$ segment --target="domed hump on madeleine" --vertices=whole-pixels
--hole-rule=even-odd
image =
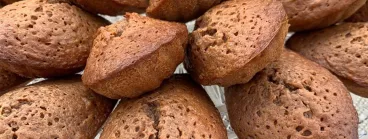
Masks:
[[[103,19],[83,11],[77,7],[61,1],[62,0],[26,0],[11,4],[1,9],[0,10],[0,66],[7,70],[26,77],[50,77],[61,76],[74,73],[80,71],[85,65],[87,59],[94,35],[98,28],[107,23]]]
[[[220,0],[185,0],[181,1],[171,0],[151,0],[149,6],[146,11],[148,16],[164,20],[175,21],[181,21],[185,22],[193,19],[196,18],[212,7],[220,3],[222,1]]]
[[[148,7],[148,0],[70,0],[74,3],[80,6],[88,11],[95,13],[97,13],[109,15],[115,15],[122,14],[126,12],[140,12],[144,11],[145,8]]]
[[[0,96],[3,94],[1,93],[11,88],[27,81],[28,80],[15,74],[5,70],[0,67]]]
[[[127,13],[126,19],[106,27],[100,28],[94,41],[93,47],[83,76],[83,82],[88,86],[97,92],[110,98],[137,97],[145,92],[150,91],[158,87],[164,79],[170,77],[173,73],[178,65],[184,60],[184,49],[186,48],[188,32],[186,26],[183,24],[162,21],[143,16],[133,13]]]
[[[225,89],[226,102],[232,127],[239,138],[283,138],[287,139],[300,138],[341,138],[358,139],[358,135],[357,131],[358,125],[358,117],[350,96],[347,90],[344,86],[341,81],[327,70],[315,63],[306,59],[299,55],[286,49],[281,55],[280,59],[270,65],[265,69],[257,74],[251,81],[246,84],[232,86]]]
[[[196,84],[191,80],[189,75],[175,75],[167,80],[157,89],[153,91],[149,95],[145,95],[139,98],[126,101],[120,103],[110,117],[105,126],[101,135],[101,139],[126,138],[191,138],[204,138],[223,139],[227,138],[225,126],[223,124],[219,113],[202,87]]]
[[[45,81],[32,85],[16,89],[7,93],[0,97],[1,116],[0,121],[0,138],[93,138],[97,134],[98,130],[103,124],[114,107],[115,101],[110,100],[99,95],[84,86],[83,85],[79,77],[72,77],[53,80]]]
[[[352,92],[365,97],[368,97],[368,46],[368,31],[367,33],[368,23],[341,23],[341,24],[327,28],[322,30],[295,34],[287,43],[287,47],[299,53],[309,59],[318,63],[338,76]]]
[[[261,0],[263,1],[253,0],[246,1],[240,0],[225,1],[219,5],[212,8],[197,20],[196,25],[197,29],[190,35],[190,45],[188,51],[186,63],[186,67],[196,81],[204,85],[211,85],[216,84],[224,86],[228,86],[241,83],[246,83],[259,71],[279,56],[284,44],[284,40],[288,29],[287,17],[281,3],[273,0]]]
[[[323,0],[278,0],[282,2],[289,17],[289,22],[291,26],[290,29],[292,31],[303,31],[308,30],[319,29],[327,27],[335,24],[344,20],[352,15],[360,8],[365,4],[366,0],[327,0],[329,1]]]

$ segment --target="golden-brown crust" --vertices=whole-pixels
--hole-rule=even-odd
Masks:
[[[287,47],[299,53],[309,59],[318,63],[340,77],[351,81],[349,83],[346,81],[349,90],[353,92],[361,95],[367,93],[367,94],[362,96],[367,96],[368,94],[366,90],[368,90],[368,50],[367,46],[368,42],[367,38],[368,34],[367,31],[368,27],[368,23],[341,23],[341,24],[317,31],[298,33],[291,37],[287,43]],[[363,89],[358,88],[366,88],[361,92],[355,92]],[[360,86],[355,89],[354,90],[354,86]],[[355,85],[352,84],[353,81]]]
[[[136,97],[148,91],[150,91],[158,87],[164,79],[172,75],[176,68],[184,60],[184,49],[186,48],[188,32],[184,24],[166,22],[141,16],[137,14],[127,13],[126,19],[115,24],[99,29],[97,38],[95,40],[83,77],[83,82],[88,86],[97,92],[108,97],[117,99],[124,97]]]
[[[368,20],[368,2],[366,2],[359,10],[346,20],[346,21],[351,22],[367,22]]]
[[[187,58],[185,62],[186,67],[196,81],[204,85],[211,85],[216,84],[224,86],[228,86],[241,83],[245,83],[251,79],[255,73],[264,68],[265,66],[278,57],[283,46],[288,26],[286,13],[284,11],[281,3],[272,0],[258,1],[250,1],[235,0],[224,2],[208,11],[201,17],[196,22],[197,29],[190,35],[190,45],[187,51]],[[275,53],[260,56],[266,49]],[[251,65],[256,67],[249,67]],[[234,78],[233,80],[229,78]]]
[[[292,51],[286,50],[281,56],[281,58],[259,73],[248,84],[233,86],[225,89],[226,102],[232,127],[239,138],[258,138],[267,139],[276,138],[291,139],[295,138],[300,139],[311,139],[309,138],[322,139],[328,138],[335,139],[341,139],[345,138],[354,139],[358,139],[358,118],[357,113],[353,105],[351,96],[341,81],[327,70],[315,63],[306,59]]]
[[[101,139],[130,138],[204,138],[223,139],[227,138],[226,134],[226,130],[222,122],[220,115],[208,96],[201,86],[196,84],[190,79],[189,75],[175,75],[164,82],[162,86],[149,94],[137,99],[134,99],[121,102],[112,114],[103,130],[101,137]]]
[[[220,0],[183,0],[179,1],[175,0],[151,0],[149,6],[146,11],[148,16],[164,20],[173,21],[180,21],[185,22],[193,19],[196,18],[212,7],[220,3],[222,1]]]
[[[323,28],[344,20],[349,17],[356,12],[359,8],[363,6],[366,0],[332,0],[327,1],[323,0],[278,0],[282,1],[286,11],[289,17],[289,22],[291,26],[290,29],[292,31],[300,31]]]
[[[145,8],[148,7],[148,0],[70,0],[74,3],[80,6],[88,11],[95,13],[97,13],[109,15],[116,15],[123,14],[126,12],[140,12],[144,11]]]
[[[92,138],[96,135],[98,130],[102,125],[114,107],[115,101],[103,97],[95,93],[83,85],[79,77],[74,77],[72,78],[68,78],[46,81],[25,87],[19,88],[9,92],[0,97],[0,138],[82,138]]]
[[[74,73],[82,70],[85,65],[90,49],[94,34],[99,27],[108,23],[103,19],[83,11],[77,7],[66,3],[55,0],[47,0],[42,1],[38,0],[28,0],[18,2],[0,9],[0,66],[7,70],[26,77],[50,77],[61,76]]]
[[[5,70],[1,68],[0,69],[0,96],[3,94],[1,93],[9,89],[22,83],[27,81],[27,79],[21,77],[15,74]]]

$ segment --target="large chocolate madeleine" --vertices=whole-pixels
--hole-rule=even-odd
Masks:
[[[187,45],[188,31],[184,24],[162,21],[139,15],[135,13],[127,13],[126,19],[106,27],[99,29],[91,51],[83,77],[84,84],[101,94],[110,98],[118,99],[125,97],[137,97],[148,91],[151,91],[159,87],[162,81],[172,75],[177,67],[184,59],[184,51]]]
[[[234,0],[224,2],[212,8],[197,20],[196,25],[196,29],[190,36],[190,45],[187,51],[187,58],[185,62],[186,68],[196,81],[204,85],[215,85],[228,86],[236,84],[246,83],[259,71],[266,67],[270,63],[279,57],[284,45],[284,40],[288,30],[287,16],[281,3],[273,0],[250,0],[246,1],[242,0]]]
[[[368,46],[367,48],[368,40],[368,31],[367,33],[368,23],[341,23],[341,24],[317,31],[297,33],[287,42],[287,47],[299,53],[309,59],[318,63],[335,74],[343,81],[350,91],[364,97],[368,97]]]
[[[162,83],[161,87],[151,92],[151,94],[135,99],[124,101],[122,101],[111,115],[105,126],[101,135],[101,139],[125,139],[129,138],[160,139],[166,138],[181,139],[193,138],[214,139],[227,139],[226,130],[223,124],[219,113],[202,87],[190,79],[189,75],[175,75]]]
[[[95,33],[100,26],[106,25],[106,21],[101,18],[90,14],[82,10],[77,7],[61,1],[55,0],[25,0],[8,5],[0,10],[0,66],[9,71],[27,77],[53,77],[71,74],[80,71],[84,68],[92,43]]]
[[[72,2],[87,10],[88,11],[95,13],[110,15],[117,15],[122,14],[126,12],[140,12],[144,11],[147,6],[148,8],[149,1],[147,0],[69,0]]]
[[[366,0],[277,0],[282,2],[289,17],[289,22],[291,26],[290,29],[292,31],[300,31],[316,29],[320,29],[334,24],[344,20],[349,17],[353,14],[361,7],[365,4]]]
[[[241,85],[236,85],[225,89],[226,101],[231,124],[239,138],[246,139],[326,139],[358,139],[358,118],[357,113],[353,105],[351,96],[346,88],[341,81],[327,70],[315,63],[306,59],[299,55],[289,50],[281,54],[281,58],[256,75],[249,83]]]
[[[220,3],[222,1],[220,0],[169,0],[151,0],[149,6],[146,11],[148,16],[164,20],[175,21],[181,21],[185,22],[193,19],[196,18],[201,15],[209,9],[214,6]]]
[[[114,107],[115,101],[106,98],[95,93],[83,85],[79,77],[75,77],[73,78],[66,78],[55,80],[51,80],[20,88],[9,92],[0,97],[0,138],[5,139],[19,139],[30,138],[39,139],[43,138],[52,139],[58,138],[63,139],[85,138],[88,139],[95,137],[99,129],[105,121]]]

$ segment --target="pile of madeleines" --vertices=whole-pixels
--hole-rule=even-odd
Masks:
[[[349,92],[368,98],[368,7],[367,0],[22,0],[0,0],[0,139],[93,139],[102,127],[101,139],[163,139],[167,138],[198,139],[227,139],[227,133],[219,113],[201,85],[217,85],[225,87],[226,104],[231,124],[239,139],[357,139],[358,117]],[[101,15],[124,15],[124,19],[115,23],[108,23]],[[189,74],[173,74],[179,63],[183,63]],[[196,20],[195,30],[189,34],[185,23],[191,20]],[[26,84],[34,78],[47,78],[47,80],[31,85]],[[287,32],[295,32],[291,38],[286,40]],[[84,70],[82,75],[75,74]],[[139,15],[145,12],[147,16]]]

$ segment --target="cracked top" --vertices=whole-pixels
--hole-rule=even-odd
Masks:
[[[287,43],[287,47],[318,63],[331,71],[335,74],[341,77],[352,81],[361,86],[368,88],[368,46],[368,23],[342,23],[342,24],[324,29],[319,31],[308,32],[304,33],[298,33],[291,37]]]
[[[125,12],[131,12],[135,11],[138,12],[144,11],[145,8],[149,6],[148,5],[149,1],[147,0],[69,0],[76,4],[82,7],[82,8],[94,13],[98,13],[102,14],[113,15],[123,14]]]
[[[96,94],[89,89],[84,87],[79,77],[75,77],[56,80],[46,81],[29,86],[20,88],[9,92],[0,97],[0,138],[4,139],[29,138],[59,138],[63,139],[68,138],[92,138],[96,135],[98,130],[107,118],[113,107],[115,102]]]
[[[341,82],[327,70],[315,63],[308,60],[289,50],[287,50],[282,54],[280,59],[273,63],[267,68],[256,75],[252,81],[246,84],[233,86],[225,89],[228,111],[231,124],[239,138],[255,138],[269,139],[273,138],[288,139],[308,139],[312,138],[317,139],[331,138],[336,139],[358,139],[358,135],[357,131],[358,125],[358,117],[350,96],[347,90]]]
[[[193,19],[201,15],[206,11],[212,7],[220,3],[222,1],[220,0],[168,0],[150,0],[150,2],[149,6],[146,11],[148,16],[164,20],[175,21],[188,21]]]
[[[274,37],[280,32],[282,27],[287,25],[287,17],[281,3],[273,0],[264,0],[260,1],[256,0],[251,0],[247,1],[241,0],[234,0],[230,1],[226,1],[212,8],[197,20],[196,25],[196,29],[190,36],[190,47],[188,50],[188,61],[186,61],[186,67],[192,74],[197,76],[202,79],[214,80],[232,74],[242,68],[268,47],[273,40],[284,40],[285,36],[279,37]]]
[[[0,69],[0,96],[2,95],[2,91],[4,91],[19,84],[21,84],[21,83],[26,81],[26,79],[19,76],[15,74],[5,70],[1,68]]]
[[[367,0],[277,0],[282,2],[289,17],[289,22],[291,25],[291,30],[294,31],[310,30],[311,29],[322,28],[334,24],[347,18],[357,11]]]
[[[93,39],[95,33],[99,27],[106,24],[106,21],[81,10],[77,7],[61,1],[62,0],[25,0],[7,6],[0,9],[0,58],[0,65],[8,70],[23,76],[30,77],[47,77],[60,76],[76,72],[82,69],[85,65]]]
[[[159,139],[168,138],[204,138],[223,139],[227,138],[226,131],[218,112],[202,87],[196,84],[190,79],[189,75],[174,75],[173,77],[165,81],[162,86],[150,94],[137,99],[129,100],[123,100],[112,114],[103,130],[101,137],[101,139],[130,138],[145,138],[150,139],[161,138]]]

